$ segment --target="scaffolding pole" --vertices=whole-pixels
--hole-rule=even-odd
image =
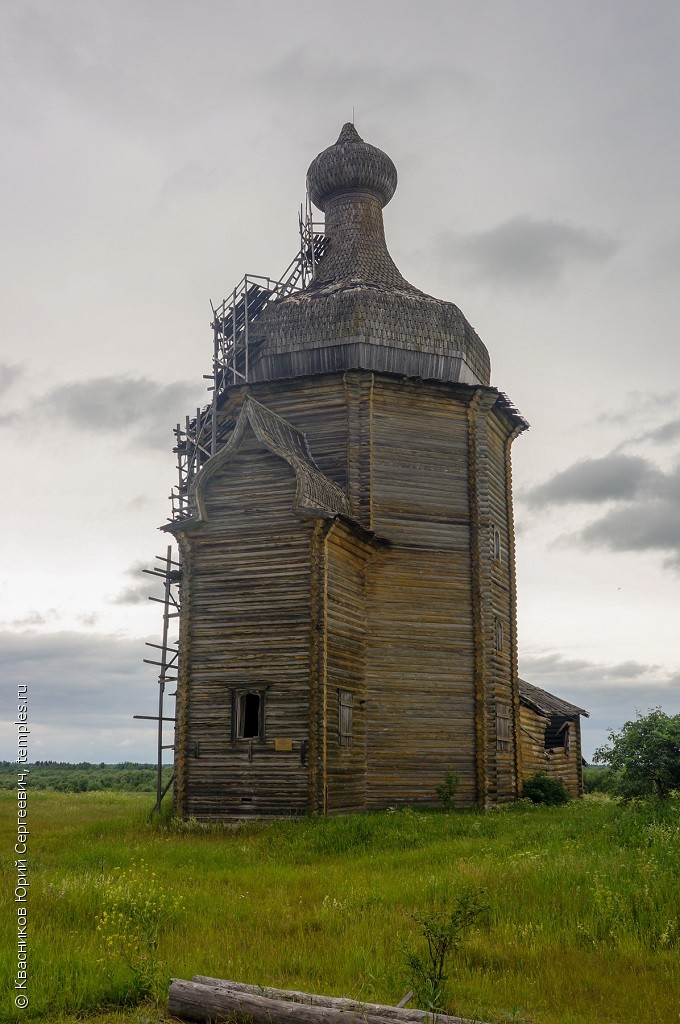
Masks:
[[[165,556],[155,556],[161,564],[142,571],[164,581],[163,598],[150,597],[149,599],[163,604],[163,620],[161,644],[147,642],[146,646],[150,647],[160,652],[159,657],[154,659],[145,658],[144,662],[158,667],[158,715],[135,715],[135,719],[143,719],[157,722],[156,797],[155,810],[159,812],[163,798],[169,788],[170,782],[163,788],[163,750],[174,749],[174,744],[163,744],[164,722],[175,721],[174,716],[164,715],[166,688],[167,683],[177,681],[178,651],[176,644],[170,642],[170,630],[171,620],[179,616],[179,603],[176,591],[181,572],[180,563],[172,559],[172,545],[168,545]]]

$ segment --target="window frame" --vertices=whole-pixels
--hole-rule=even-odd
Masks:
[[[351,747],[354,745],[353,740],[353,728],[354,694],[352,691],[338,688],[338,745],[341,747]]]
[[[498,751],[509,752],[511,748],[511,744],[513,736],[512,729],[512,710],[511,705],[506,702],[496,702],[496,748]]]
[[[502,619],[498,616],[494,616],[494,648],[497,653],[502,653],[504,649],[504,629]]]
[[[492,555],[494,560],[500,562],[502,561],[502,537],[500,528],[494,525],[492,531]]]
[[[265,708],[267,687],[255,685],[248,687],[232,688],[231,713],[231,742],[236,743],[242,741],[247,742],[252,741],[265,742]],[[259,698],[258,717],[258,731],[256,735],[248,736],[242,735],[245,727],[245,701],[250,694]]]

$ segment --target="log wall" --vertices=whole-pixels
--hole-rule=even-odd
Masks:
[[[447,769],[453,769],[460,778],[459,802],[472,803],[476,797],[474,715],[474,643],[471,598],[470,517],[468,481],[466,401],[406,381],[374,380],[371,434],[371,505],[373,530],[392,541],[393,546],[368,566],[369,643],[367,658],[368,753],[368,803],[375,807],[404,803],[436,802],[436,786],[442,783]]]
[[[221,412],[224,425],[234,425],[246,393],[306,434],[315,464],[347,493],[355,523],[300,517],[293,512],[295,479],[290,465],[250,438],[210,481],[206,497],[209,521],[180,535],[184,556],[177,745],[177,797],[182,813],[204,817],[228,814],[326,812],[434,801],[448,768],[459,776],[458,803],[488,805],[515,797],[519,772],[513,538],[509,450],[516,428],[497,406],[498,392],[411,380],[364,370],[233,387]],[[266,686],[266,739],[251,744],[231,740],[231,690],[257,683]],[[353,742],[338,744],[338,690],[353,694]],[[508,708],[510,736],[499,743],[498,708]],[[291,751],[276,750],[275,739],[292,741]],[[504,638],[499,650],[496,638],[499,624]]]
[[[514,799],[517,794],[518,765],[517,742],[518,688],[516,661],[516,632],[514,598],[514,553],[511,499],[509,492],[509,446],[513,437],[512,425],[496,410],[493,393],[479,391],[469,406],[471,537],[473,565],[473,603],[475,619],[476,677],[476,723],[478,786],[478,800],[484,807]],[[503,731],[502,721],[510,722],[509,730]]]
[[[571,733],[568,755],[562,747],[545,749],[545,734],[550,720],[523,704],[520,709],[523,779],[527,779],[538,771],[543,770],[562,780],[571,797],[575,798],[583,795],[582,751],[581,747],[580,720],[577,716],[571,724]]]
[[[295,490],[295,475],[287,463],[260,446],[251,435],[236,454],[212,479],[205,493],[209,520],[185,535],[183,599],[190,610],[180,658],[180,691],[184,693],[180,723],[183,766],[181,813],[202,818],[235,814],[303,813],[308,810],[308,772],[302,745],[309,741],[310,525],[292,513]],[[263,739],[232,739],[232,694],[249,688],[264,692],[265,735]]]
[[[327,668],[325,682],[325,812],[364,810],[366,806],[366,777],[367,759],[366,736],[366,673],[365,666],[366,644],[366,564],[373,554],[371,547],[355,535],[351,528],[339,522],[332,527],[326,538],[326,604]],[[351,729],[341,738],[340,693],[351,695]]]

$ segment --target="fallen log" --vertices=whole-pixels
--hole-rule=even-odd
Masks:
[[[170,986],[168,1009],[170,1014],[183,1020],[201,1022],[227,1022],[236,1021],[257,1024],[386,1024],[387,1018],[326,1007],[269,998],[222,987],[201,985],[196,982],[173,980]]]
[[[360,1002],[343,998],[322,996],[309,993],[267,988],[196,975],[191,981],[173,980],[170,985],[168,1009],[170,1014],[183,1020],[200,1022],[251,1021],[255,1024],[427,1024],[436,1020],[437,1024],[471,1024],[461,1018],[442,1015],[434,1016],[423,1011]]]
[[[290,1001],[315,1006],[334,1008],[346,1012],[350,1011],[362,1014],[372,1014],[400,1024],[427,1024],[434,1020],[433,1016],[422,1010],[362,1002],[343,997],[333,997],[292,990],[283,990],[271,987],[256,986],[228,980],[196,975],[191,981],[204,985],[257,995],[277,1000]],[[437,1024],[470,1024],[461,1018],[437,1014],[436,1019]]]

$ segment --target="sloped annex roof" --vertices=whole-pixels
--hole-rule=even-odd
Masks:
[[[519,679],[519,691],[520,701],[540,714],[550,717],[555,716],[571,717],[579,715],[589,717],[589,713],[585,710],[550,693],[522,679]]]
[[[286,461],[294,470],[297,483],[294,508],[331,516],[339,515],[347,518],[351,516],[348,499],[343,490],[323,474],[315,462],[304,434],[281,417],[247,395],[233,430],[226,444],[210,458],[196,476],[190,492],[195,502],[198,514],[190,519],[174,522],[163,528],[167,530],[180,530],[185,527],[208,519],[204,497],[205,487],[218,470],[238,452],[249,427],[264,447]]]

